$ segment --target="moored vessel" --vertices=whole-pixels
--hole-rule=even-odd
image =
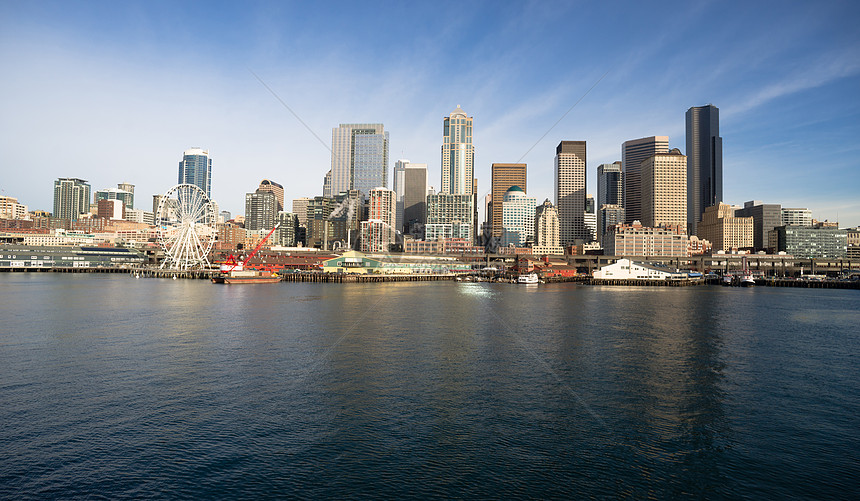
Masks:
[[[213,283],[236,284],[263,283],[275,283],[281,281],[281,277],[274,273],[266,271],[248,270],[234,271],[226,272],[212,278]]]
[[[538,284],[539,280],[536,273],[529,273],[531,274],[519,275],[517,281],[518,284]]]
[[[257,253],[264,243],[281,224],[276,224],[266,236],[243,261],[237,261],[235,257],[231,254],[224,263],[220,264],[219,273],[211,277],[212,283],[227,284],[277,283],[281,281],[281,277],[276,273],[268,271],[250,270],[245,270],[245,264]]]

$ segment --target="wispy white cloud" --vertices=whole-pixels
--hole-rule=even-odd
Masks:
[[[860,59],[857,55],[860,51],[860,46],[847,52],[843,52],[816,59],[810,66],[796,69],[789,74],[754,91],[743,100],[725,108],[722,115],[728,117],[743,113],[777,99],[811,89],[817,88],[840,79],[860,74]]]

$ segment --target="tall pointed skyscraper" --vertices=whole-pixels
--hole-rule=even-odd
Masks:
[[[701,107],[692,107],[686,111],[687,196],[687,221],[688,233],[692,235],[697,234],[697,224],[706,208],[720,203],[723,198],[723,190],[722,139],[719,134],[719,109],[711,104]]]
[[[441,194],[468,195],[473,195],[474,153],[474,147],[472,141],[472,129],[473,117],[468,117],[459,105],[448,117],[443,117],[442,176]]]
[[[209,152],[200,148],[192,148],[184,151],[183,160],[179,163],[178,180],[178,184],[192,184],[197,186],[206,193],[207,197],[211,198],[211,173],[212,161],[209,157]]]

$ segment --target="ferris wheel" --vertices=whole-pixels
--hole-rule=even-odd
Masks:
[[[171,188],[161,198],[154,220],[158,230],[158,241],[165,255],[161,268],[184,270],[206,267],[210,265],[207,257],[213,246],[217,233],[215,207],[201,188],[191,184],[179,184]]]

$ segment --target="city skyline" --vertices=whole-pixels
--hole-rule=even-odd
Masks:
[[[589,143],[586,192],[596,193],[596,166],[620,160],[623,141],[668,134],[670,147],[685,150],[685,110],[711,103],[720,108],[725,202],[740,205],[749,199],[811,209],[817,219],[839,220],[841,226],[860,225],[859,172],[856,157],[860,109],[853,90],[860,84],[859,37],[849,26],[859,7],[847,2],[813,6],[789,4],[778,13],[759,5],[725,10],[716,5],[674,4],[658,15],[632,3],[622,16],[607,7],[528,4],[476,4],[465,7],[457,19],[442,18],[436,5],[392,6],[376,20],[347,3],[333,19],[313,7],[258,4],[251,7],[195,8],[195,4],[140,6],[49,3],[0,5],[0,67],[4,71],[0,152],[4,173],[0,195],[11,196],[32,209],[51,209],[51,185],[56,178],[79,177],[100,188],[127,181],[137,186],[138,204],[174,185],[177,154],[194,145],[208,150],[213,159],[212,196],[222,208],[239,215],[244,197],[263,177],[284,184],[286,199],[316,196],[331,162],[327,132],[340,123],[382,122],[391,135],[390,156],[427,164],[430,184],[440,191],[439,120],[459,103],[474,118],[475,168],[480,200],[489,189],[491,163],[529,163],[529,194],[541,200],[552,197],[554,145],[573,137]],[[182,18],[199,15],[213,26],[211,38],[176,35]],[[343,43],[372,28],[389,32],[375,54]],[[576,34],[557,29],[564,21],[566,9],[594,25]],[[579,43],[588,47],[568,70],[556,66],[557,58]],[[506,27],[525,26],[519,43],[498,48]],[[669,15],[676,30],[653,38],[649,27]],[[34,150],[62,156],[63,162],[35,163]],[[618,40],[596,39],[595,34],[617,25]],[[343,91],[345,80],[367,80],[366,89]],[[701,34],[693,26],[707,18],[712,30]],[[269,89],[291,108],[287,111]]]

